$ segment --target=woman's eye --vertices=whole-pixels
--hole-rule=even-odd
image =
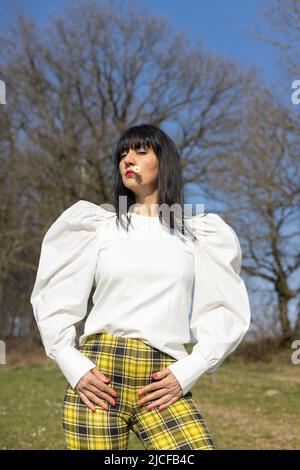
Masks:
[[[147,153],[147,151],[137,151],[136,153],[143,155],[146,155]],[[127,154],[125,153],[120,155],[120,159],[123,159]]]

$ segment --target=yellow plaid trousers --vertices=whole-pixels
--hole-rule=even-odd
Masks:
[[[140,398],[137,393],[139,389],[153,382],[152,374],[166,367],[177,359],[137,339],[114,336],[106,332],[100,332],[89,336],[79,350],[94,362],[101,372],[112,380],[107,385],[112,387],[118,394],[114,399],[117,406],[112,406],[108,401],[108,410],[104,410],[100,405],[93,403],[96,408],[96,413],[91,413],[86,405],[68,382],[63,402],[63,428],[66,449],[75,450],[127,450],[130,429],[134,432],[141,442],[146,450],[171,450],[175,449],[184,450],[216,450],[215,445],[211,437],[206,423],[193,399],[191,391],[167,407],[159,411],[157,406],[149,410],[145,407],[156,400],[151,400],[143,405],[137,405]]]

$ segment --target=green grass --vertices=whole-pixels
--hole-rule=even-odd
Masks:
[[[229,357],[220,367],[214,375],[214,381],[210,375],[202,376],[192,390],[193,398],[206,422],[218,449],[300,449],[300,365],[292,365],[287,352],[278,358],[274,358],[270,363],[245,363],[238,357]],[[62,407],[66,381],[57,366],[49,360],[46,364],[18,365],[0,365],[1,398],[0,411],[1,426],[0,431],[0,449],[64,449],[64,442],[62,424]],[[133,433],[131,433],[128,450],[143,449],[143,445]]]

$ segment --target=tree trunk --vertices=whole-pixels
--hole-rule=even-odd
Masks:
[[[298,316],[297,317],[296,323],[294,328],[294,332],[293,332],[295,337],[299,337],[300,340],[300,300],[297,305]]]
[[[281,345],[282,343],[282,345],[291,340],[292,336],[292,331],[290,323],[288,316],[288,304],[289,298],[281,291],[279,291],[278,294],[279,317],[279,319],[281,324],[282,332]]]

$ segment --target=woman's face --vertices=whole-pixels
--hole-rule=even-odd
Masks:
[[[137,195],[145,195],[150,193],[157,189],[158,181],[158,159],[152,148],[144,148],[135,149],[129,149],[128,153],[124,152],[122,153],[119,165],[119,169],[122,177],[123,183],[127,188],[131,190]],[[126,174],[127,170],[132,170],[136,173]]]

